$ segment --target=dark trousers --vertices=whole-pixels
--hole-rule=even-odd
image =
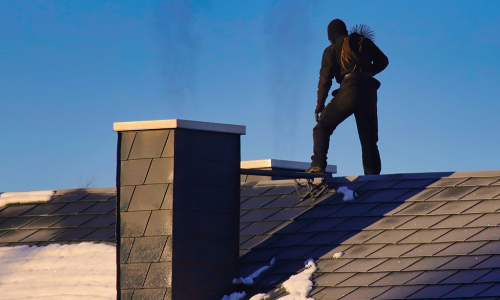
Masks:
[[[362,149],[362,158],[365,175],[381,174],[381,163],[380,156],[377,144],[378,140],[377,97],[377,87],[369,82],[362,82],[352,79],[351,80],[345,79],[342,83],[337,94],[324,109],[320,116],[320,120],[313,130],[314,152],[311,165],[325,168],[327,164],[327,155],[329,147],[330,137],[333,132],[340,123],[353,114],[355,117],[360,141]]]

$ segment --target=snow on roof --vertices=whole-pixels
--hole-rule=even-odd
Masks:
[[[313,289],[313,283],[311,280],[313,273],[318,269],[312,258],[305,261],[305,269],[301,272],[295,275],[291,275],[282,285],[283,287],[289,294],[279,298],[278,300],[304,300],[313,299],[308,297],[309,292]],[[263,272],[273,265],[275,260],[273,259],[269,266],[264,266],[246,278],[239,278],[232,282],[236,284],[242,283],[248,285],[252,285],[255,278],[259,276]],[[238,300],[246,296],[246,292],[235,292],[230,295],[225,295],[221,300]],[[251,297],[249,300],[265,300],[271,298],[266,293],[260,293]]]
[[[64,300],[83,299],[116,299],[116,248],[112,245],[88,243],[66,245],[53,244],[41,247],[33,246],[0,247],[0,299],[13,299],[20,300],[37,298],[38,299]]]
[[[498,279],[500,268],[500,170],[474,172],[403,174],[351,177],[338,177],[326,180],[328,186],[327,193],[315,200],[309,198],[302,201],[296,193],[293,180],[241,183],[240,270],[238,276],[245,277],[267,264],[275,256],[277,261],[254,280],[254,286],[244,288],[248,295],[268,294],[270,299],[277,299],[287,293],[280,284],[303,269],[305,257],[313,257],[317,266],[314,278],[315,285],[308,296],[315,299],[339,297],[346,294],[346,299],[363,299],[384,298],[399,299],[460,298],[491,299],[486,297],[500,297],[500,286]],[[73,243],[79,241],[115,241],[116,189],[58,190],[50,202],[34,204],[13,204],[0,208],[0,246],[17,246],[21,244]],[[339,189],[342,185],[359,194],[352,201],[344,201]],[[0,260],[0,280],[4,280],[4,262]],[[436,273],[444,276],[435,282],[427,283]],[[463,290],[468,290],[468,296],[461,296]],[[115,268],[114,251],[111,262]],[[0,299],[4,299],[3,284]]]
[[[272,258],[276,258],[275,264],[256,278],[252,288],[245,290],[249,296],[264,292],[271,299],[280,299],[288,293],[282,285],[290,276],[303,268],[303,258],[312,257],[318,266],[314,276],[314,286],[308,296],[315,299],[400,299],[461,298],[487,299],[500,296],[500,286],[498,279],[500,268],[500,171],[481,171],[475,172],[400,174],[354,177],[336,177],[324,180],[328,185],[327,192],[315,200],[309,198],[302,200],[296,193],[293,181],[259,182],[242,183],[240,218],[240,276],[245,276],[260,268]],[[359,195],[350,201],[342,201],[346,194],[339,193],[342,185]]]
[[[53,195],[55,194],[55,190],[44,190],[42,191],[16,192],[12,192],[0,193],[0,207],[11,204],[26,203],[31,203],[46,202],[52,199]]]

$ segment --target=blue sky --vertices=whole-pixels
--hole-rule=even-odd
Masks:
[[[500,169],[500,80],[500,3],[496,1],[359,1],[347,6],[344,1],[210,1],[88,1],[0,1],[0,126],[2,149],[0,153],[0,192],[66,188],[115,186],[116,133],[112,131],[112,122],[179,118],[247,126],[247,135],[242,137],[242,160],[274,158],[309,162],[312,151],[312,132],[319,66],[323,50],[328,44],[325,28],[333,18],[343,19],[349,28],[356,24],[369,24],[376,34],[375,42],[389,58],[389,67],[377,77],[382,83],[379,93],[379,144],[382,160],[382,173],[483,170]],[[338,165],[339,175],[362,175],[361,152],[354,120],[352,116],[339,126],[331,138],[329,163]]]

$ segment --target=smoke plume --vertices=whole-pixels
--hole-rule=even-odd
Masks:
[[[162,2],[157,11],[158,40],[161,54],[160,57],[163,75],[165,79],[166,89],[166,99],[168,104],[177,111],[195,108],[194,102],[196,77],[198,63],[197,60],[199,49],[199,41],[194,30],[193,4],[191,0],[179,0],[173,1],[167,0]]]
[[[295,1],[280,1],[271,9],[265,29],[267,37],[266,46],[269,56],[271,96],[274,106],[273,122],[274,142],[274,152],[276,156],[279,152],[280,157],[293,157],[295,143],[298,139],[297,131],[300,119],[303,114],[300,110],[300,103],[302,102],[301,87],[305,87],[306,65],[309,49],[311,32],[308,12],[307,1],[303,0]]]

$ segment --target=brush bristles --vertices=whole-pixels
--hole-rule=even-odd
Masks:
[[[374,31],[368,25],[364,24],[358,24],[354,26],[353,26],[350,31],[350,34],[355,33],[357,33],[363,37],[371,40],[374,41],[375,37]]]

